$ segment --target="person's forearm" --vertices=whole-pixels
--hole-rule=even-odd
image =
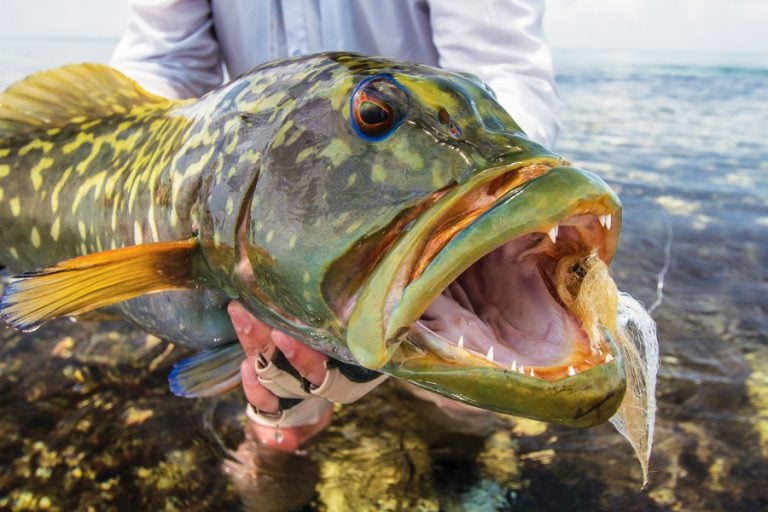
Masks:
[[[542,21],[544,6],[543,0],[476,0],[470,3],[453,0],[430,1],[430,16],[441,67],[476,74],[496,92],[498,101],[508,110],[526,133],[538,142],[551,146],[559,130],[561,104],[555,88],[550,49],[543,36]]]
[[[212,25],[209,2],[205,0],[132,0],[128,26],[112,57],[111,65],[135,80],[150,92],[172,98],[198,97],[222,83],[222,70],[219,47],[211,29]]]

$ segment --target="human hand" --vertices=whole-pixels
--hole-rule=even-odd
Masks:
[[[246,358],[241,365],[241,372],[243,388],[249,403],[261,412],[270,413],[278,413],[280,409],[278,397],[259,382],[255,367],[256,360],[261,354],[266,360],[270,360],[278,348],[295,369],[306,379],[315,386],[320,386],[325,378],[327,370],[325,366],[328,356],[310,348],[286,334],[271,328],[256,318],[237,302],[233,301],[228,305],[228,311],[239,340],[246,354]],[[250,421],[248,426],[262,445],[289,452],[295,451],[298,447],[323,430],[329,425],[332,417],[332,403],[314,399],[318,401],[317,406],[325,409],[319,412],[320,421],[308,425],[285,427],[280,427],[281,436],[276,436],[276,428]]]

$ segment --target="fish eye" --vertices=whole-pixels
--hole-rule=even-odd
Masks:
[[[392,77],[388,75],[375,75],[360,82],[353,92],[351,99],[351,123],[355,131],[361,138],[371,141],[380,141],[389,136],[403,121],[408,109],[408,97],[403,87]]]

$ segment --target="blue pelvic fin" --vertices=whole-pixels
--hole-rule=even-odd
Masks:
[[[245,356],[240,344],[235,341],[218,347],[200,352],[176,363],[168,378],[171,392],[177,396],[192,398],[211,396],[225,392],[237,386],[241,380],[240,373],[240,365]]]

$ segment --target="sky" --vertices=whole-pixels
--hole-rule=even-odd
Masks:
[[[548,38],[554,48],[582,48],[626,50],[635,49],[667,49],[697,51],[738,52],[768,52],[768,0],[547,0],[545,27]],[[128,12],[127,0],[0,0],[0,37],[37,36],[104,38],[117,38],[124,28]]]
[[[768,0],[548,0],[545,28],[552,46],[556,48],[570,48],[672,50],[715,52],[752,52],[765,54],[768,50]]]

